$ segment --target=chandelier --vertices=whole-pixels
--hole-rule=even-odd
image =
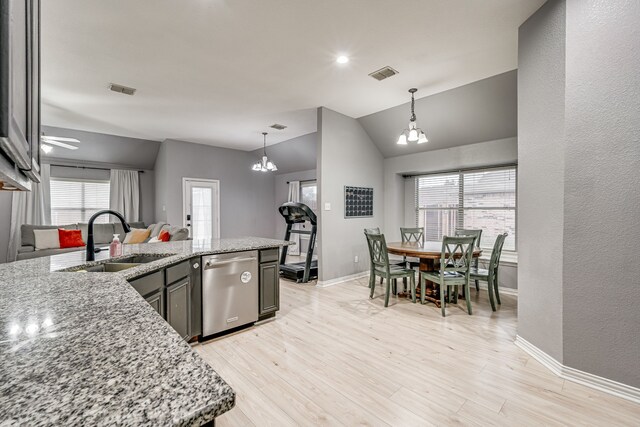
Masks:
[[[277,171],[277,167],[272,161],[268,160],[266,153],[266,140],[267,132],[263,132],[263,155],[261,159],[252,166],[252,170],[255,171],[268,172],[272,172]]]
[[[415,104],[414,95],[417,90],[416,88],[409,89],[409,93],[411,93],[411,113],[409,125],[409,129],[404,129],[399,138],[397,142],[398,145],[407,145],[407,142],[416,142],[420,144],[428,142],[428,140],[425,134],[421,129],[417,127],[415,111]]]

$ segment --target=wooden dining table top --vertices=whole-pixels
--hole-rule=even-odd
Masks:
[[[397,255],[426,259],[440,259],[442,248],[442,241],[426,241],[424,242],[393,242],[387,243],[387,249],[389,253]],[[482,254],[482,249],[476,248],[473,253],[473,257],[478,257]]]

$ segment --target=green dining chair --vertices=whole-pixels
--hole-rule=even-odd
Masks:
[[[376,227],[372,228],[365,228],[364,231],[365,235],[368,234],[380,234],[381,232],[379,227]],[[403,257],[403,261],[399,262],[391,262],[391,265],[395,265],[403,267],[407,266],[406,265],[406,257]],[[380,279],[380,283],[382,286],[384,279],[385,278],[381,277]],[[406,289],[406,278],[403,278],[403,283]]]
[[[391,290],[391,285],[393,282],[393,292],[397,291],[397,278],[409,278],[411,290],[412,301],[415,303],[416,299],[415,294],[415,271],[411,269],[406,269],[396,265],[391,265],[389,262],[387,247],[384,235],[380,233],[369,233],[365,229],[365,234],[367,241],[370,257],[370,279],[369,283],[370,289],[370,298],[373,298],[375,288],[376,276],[380,276],[382,279],[386,279],[386,286],[385,307],[387,307]]]
[[[483,269],[471,267],[470,278],[477,281],[481,280],[487,282],[488,292],[491,306],[493,311],[497,311],[494,300],[494,294],[498,304],[501,304],[498,287],[498,268],[502,250],[505,240],[508,235],[507,233],[502,233],[496,238],[489,262],[488,269]]]
[[[422,227],[413,228],[401,227],[400,230],[401,235],[402,243],[412,242],[419,243],[423,242],[424,228]],[[414,261],[408,261],[406,256],[404,256],[403,260],[408,267],[413,268],[419,267],[421,263]]]
[[[483,229],[458,229],[454,232],[456,236],[471,236],[476,237],[475,247],[480,249],[480,243]],[[478,268],[478,257],[473,258],[472,264],[472,268]],[[479,292],[479,281],[475,279],[475,284],[477,292]]]
[[[468,314],[471,315],[472,311],[469,290],[470,271],[474,248],[475,237],[467,236],[452,237],[444,236],[443,238],[440,262],[439,271],[420,271],[420,283],[423,279],[440,284],[440,297],[442,316],[445,317],[445,295],[447,290],[453,286],[453,292],[450,298],[450,303],[457,303],[458,286],[464,287],[465,291],[465,297]],[[421,292],[422,304],[425,302],[425,293]]]

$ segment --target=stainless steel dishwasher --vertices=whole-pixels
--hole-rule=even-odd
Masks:
[[[203,329],[203,336],[207,336],[258,321],[258,255],[257,251],[240,252],[207,256],[203,257],[202,291]]]

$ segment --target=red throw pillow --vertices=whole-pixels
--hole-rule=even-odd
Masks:
[[[159,240],[163,242],[168,242],[170,239],[170,234],[168,231],[164,230],[160,232],[160,233],[158,236],[158,240]]]
[[[60,248],[67,248],[82,247],[86,245],[82,238],[81,230],[74,230],[58,229],[59,240],[60,244]]]

